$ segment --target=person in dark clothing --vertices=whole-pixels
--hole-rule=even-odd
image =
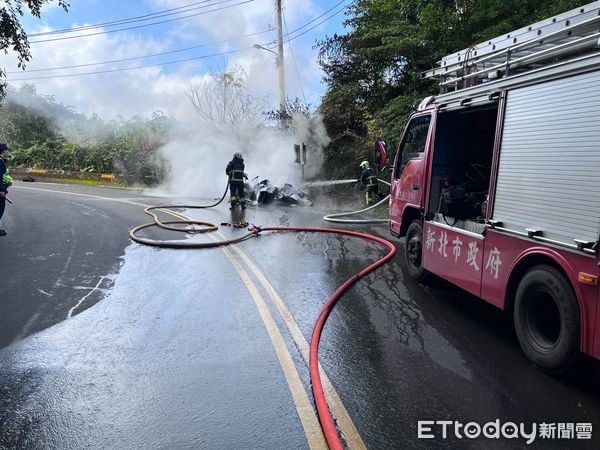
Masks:
[[[229,176],[230,192],[230,201],[231,205],[229,209],[233,210],[236,204],[240,204],[242,209],[245,209],[244,179],[248,178],[244,172],[245,168],[244,161],[240,152],[236,152],[234,155],[232,160],[227,165],[225,173]]]
[[[8,191],[8,187],[12,185],[12,178],[9,174],[9,170],[6,162],[10,154],[8,146],[4,143],[0,143],[0,220],[4,213],[6,201],[6,195]],[[0,236],[4,236],[7,234],[5,230],[0,229]]]
[[[363,185],[366,185],[366,205],[368,206],[374,203],[374,195],[377,195],[380,200],[384,197],[379,191],[377,177],[377,176],[373,174],[369,165],[368,161],[362,161],[359,167],[362,169],[362,172],[360,180]]]

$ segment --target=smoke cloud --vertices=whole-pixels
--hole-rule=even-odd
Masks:
[[[169,169],[168,178],[159,191],[164,194],[188,197],[217,197],[221,195],[227,180],[225,173],[225,168],[235,152],[241,152],[244,158],[247,173],[251,182],[258,182],[267,179],[277,187],[289,182],[298,187],[302,181],[302,173],[301,166],[295,163],[294,144],[307,144],[307,162],[305,166],[305,178],[315,177],[321,168],[324,159],[322,150],[330,142],[320,116],[311,118],[298,114],[293,117],[293,125],[289,130],[283,131],[277,127],[253,122],[241,123],[228,133],[218,132],[212,124],[200,123],[195,130],[168,143],[162,149],[162,156],[168,161]]]

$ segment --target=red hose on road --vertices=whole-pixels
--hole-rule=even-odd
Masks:
[[[313,330],[310,347],[310,355],[309,362],[311,383],[320,422],[329,447],[333,450],[342,450],[343,446],[340,440],[326,401],[319,372],[318,349],[320,339],[324,325],[335,304],[344,292],[360,279],[386,262],[394,256],[396,249],[394,245],[385,239],[365,233],[345,230],[324,228],[278,227],[255,227],[255,231],[297,231],[331,233],[346,235],[376,242],[385,246],[390,250],[386,255],[367,267],[344,282],[329,298],[322,309]]]
[[[156,222],[138,226],[130,231],[130,236],[133,240],[142,244],[159,247],[182,248],[205,248],[226,245],[242,241],[263,231],[285,231],[331,233],[346,235],[372,241],[383,245],[389,248],[389,252],[384,256],[347,280],[331,295],[323,307],[315,324],[311,338],[309,364],[311,383],[320,422],[329,447],[334,450],[342,450],[343,447],[330,413],[325,397],[319,372],[318,349],[320,339],[324,325],[335,304],[344,292],[360,279],[386,262],[394,256],[396,250],[393,244],[385,239],[372,235],[360,232],[329,228],[307,227],[262,227],[252,226],[247,233],[235,239],[208,243],[187,243],[164,241],[156,241],[138,237],[135,232],[155,225],[165,229],[183,232],[191,232],[187,229],[170,226],[172,224],[188,225],[193,224],[205,226],[200,232],[217,230],[217,226],[209,223],[192,220],[185,220],[161,222],[155,214],[149,211],[156,209],[183,208],[194,208],[186,205],[174,206],[165,205],[146,208],[145,212],[153,216]],[[215,206],[223,200],[225,193],[220,201],[214,205],[199,206],[195,208],[208,208]]]

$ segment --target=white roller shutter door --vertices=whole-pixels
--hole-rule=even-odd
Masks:
[[[594,242],[598,240],[600,229],[600,72],[592,72],[514,90],[508,92],[495,196],[493,219],[502,222],[504,228],[523,233],[526,228],[542,230],[543,237],[573,245],[575,239]]]

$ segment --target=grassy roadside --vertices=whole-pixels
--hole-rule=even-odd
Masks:
[[[53,183],[103,187],[109,188],[130,189],[145,189],[148,187],[140,183],[126,183],[124,179],[111,174],[72,172],[57,171],[51,170],[16,167],[10,167],[11,174],[14,179],[27,181],[27,179],[32,178],[36,181]]]
[[[71,178],[49,177],[38,177],[36,181],[44,182],[48,182],[62,184],[71,184],[93,186],[112,188],[125,189],[144,189],[140,186],[131,186],[124,183],[111,181],[97,180],[87,179]]]

